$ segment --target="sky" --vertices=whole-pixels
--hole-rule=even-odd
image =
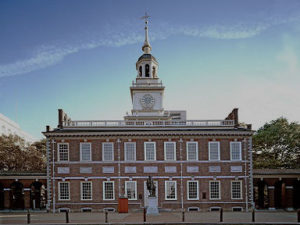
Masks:
[[[74,120],[122,120],[124,115],[131,110],[132,106],[129,88],[137,74],[135,64],[138,58],[143,53],[141,49],[144,39],[144,22],[140,19],[146,12],[151,16],[149,22],[149,37],[153,54],[159,62],[158,75],[165,85],[164,108],[168,110],[187,110],[187,119],[224,119],[233,108],[239,108],[239,118],[241,122],[252,123],[255,130],[267,123],[282,116],[291,121],[300,121],[300,0],[253,0],[249,1],[231,0],[222,1],[216,0],[135,0],[71,0],[0,0],[0,112],[16,122],[27,132],[37,138],[41,138],[46,125],[57,127],[57,109],[62,108]]]

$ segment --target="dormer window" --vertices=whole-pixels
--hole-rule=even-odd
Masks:
[[[148,64],[146,64],[145,69],[145,77],[150,77],[150,69]]]
[[[142,77],[142,66],[140,66],[139,69],[139,76]]]

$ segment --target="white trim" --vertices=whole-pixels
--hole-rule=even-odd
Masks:
[[[102,161],[110,162],[114,161],[114,142],[102,142]],[[105,160],[104,157],[104,145],[106,144],[111,144],[112,146],[112,159],[110,160]]]
[[[233,161],[241,161],[242,159],[242,147],[241,142],[235,141],[231,142],[230,143],[230,160]],[[232,144],[237,144],[235,143],[239,144],[239,157],[240,155],[239,159],[232,159],[232,153],[233,147],[232,149]]]
[[[172,201],[177,200],[177,181],[171,180],[173,181],[168,180],[170,181],[165,181],[165,200]],[[167,183],[175,183],[175,198],[173,198],[171,199],[167,198]]]
[[[124,142],[124,161],[128,162],[129,161],[136,161],[136,142]],[[127,154],[127,149],[126,144],[129,144],[127,143],[134,144],[134,160],[128,160],[126,156],[127,156],[126,152]]]
[[[80,145],[80,161],[85,162],[93,161],[92,160],[92,147],[90,142],[81,142]],[[82,144],[89,144],[90,148],[89,151],[90,151],[89,155],[90,153],[90,159],[88,160],[83,160],[82,157]]]
[[[175,142],[168,141],[164,142],[164,160],[167,161],[176,161],[176,142]],[[166,154],[167,156],[166,151],[166,146],[169,142],[170,143],[174,144],[173,155],[174,153],[174,159],[170,160],[170,159],[167,160]]]
[[[93,200],[93,192],[92,181],[82,181],[80,182],[80,186],[81,200],[84,201],[89,201]],[[91,187],[91,198],[89,199],[83,199],[83,183],[90,183]]]
[[[209,200],[220,200],[221,198],[221,184],[219,180],[210,180],[209,183]],[[211,198],[211,184],[212,182],[216,182],[219,183],[219,198]]]
[[[156,161],[156,142],[151,142],[147,141],[149,142],[144,142],[144,161]],[[150,143],[148,144],[153,143],[154,145],[154,160],[147,160],[146,157],[146,144]]]
[[[70,182],[66,181],[61,181],[63,182],[58,182],[58,200],[61,201],[67,201],[71,200],[70,186]],[[61,183],[67,183],[68,185],[68,190],[69,198],[67,199],[61,199],[60,186]]]
[[[197,180],[188,180],[187,183],[187,200],[199,200],[199,181]],[[197,197],[195,198],[189,198],[189,183],[191,183],[192,182],[196,182],[197,184]]]
[[[241,199],[239,200],[243,199],[242,192],[242,186],[243,188],[242,184],[242,180],[232,180],[231,183],[231,199],[236,200],[238,200]],[[234,182],[239,182],[240,184],[240,198],[233,198],[232,183]]]
[[[61,142],[59,143],[57,143],[57,161],[62,162],[68,162],[69,160],[69,143]],[[60,160],[60,150],[59,146],[62,145],[67,145],[68,147],[68,160]]]
[[[115,188],[114,183],[114,181],[103,181],[103,200],[108,200],[106,201],[115,200],[115,191],[114,186]],[[105,196],[105,183],[112,183],[113,185],[112,184],[113,194],[113,199],[106,199]]]
[[[208,143],[208,153],[209,161],[220,161],[220,142],[218,141],[211,141],[209,142]],[[210,149],[211,151],[210,146],[211,143],[217,143],[218,145],[218,159],[215,160],[211,159],[210,158]]]
[[[186,144],[186,161],[197,161],[199,160],[198,155],[199,155],[198,152],[199,151],[198,146],[198,142],[196,141],[187,141]],[[188,155],[189,157],[188,150],[189,152],[188,145],[192,143],[195,143],[196,145],[196,158],[195,156],[196,160],[194,159],[189,159]]]
[[[135,181],[125,181],[125,194],[129,201],[130,200],[137,200],[137,194],[138,196],[137,191],[137,182]],[[133,198],[129,199],[127,195],[127,184],[129,183],[134,183],[135,189],[135,198]]]

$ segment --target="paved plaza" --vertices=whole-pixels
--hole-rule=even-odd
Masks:
[[[297,223],[297,217],[296,212],[256,212],[256,222],[266,222],[270,224],[282,222],[287,223]],[[105,214],[101,212],[96,213],[70,213],[69,215],[70,223],[93,224],[101,224],[105,223]],[[52,224],[65,223],[66,213],[58,213],[54,214],[50,213],[31,213],[31,224]],[[131,213],[122,213],[122,214],[110,212],[108,215],[108,223],[117,223],[130,224],[143,223],[143,212]],[[187,212],[185,215],[185,222],[204,223],[215,223],[219,222],[220,216],[219,212]],[[156,216],[147,216],[147,222],[161,223],[172,222],[170,223],[182,222],[182,213],[178,212],[163,212]],[[27,213],[0,213],[0,224],[27,224]],[[251,213],[241,212],[223,212],[223,222],[234,223],[246,223],[251,222]]]

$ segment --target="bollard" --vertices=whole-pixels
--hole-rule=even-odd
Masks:
[[[185,211],[183,209],[182,214],[182,222],[185,222]]]
[[[105,223],[108,223],[108,212],[109,211],[105,210]]]
[[[146,208],[144,206],[143,213],[143,221],[146,222]]]
[[[69,223],[69,211],[67,210],[65,211],[66,215],[65,213],[66,219],[66,223]]]
[[[220,222],[223,222],[223,210],[224,209],[220,208]]]
[[[255,209],[253,207],[252,214],[252,222],[255,222]]]
[[[30,218],[31,220],[29,208],[27,211],[27,224],[30,224],[31,223]]]
[[[297,212],[297,220],[299,224],[300,221],[300,208]]]

